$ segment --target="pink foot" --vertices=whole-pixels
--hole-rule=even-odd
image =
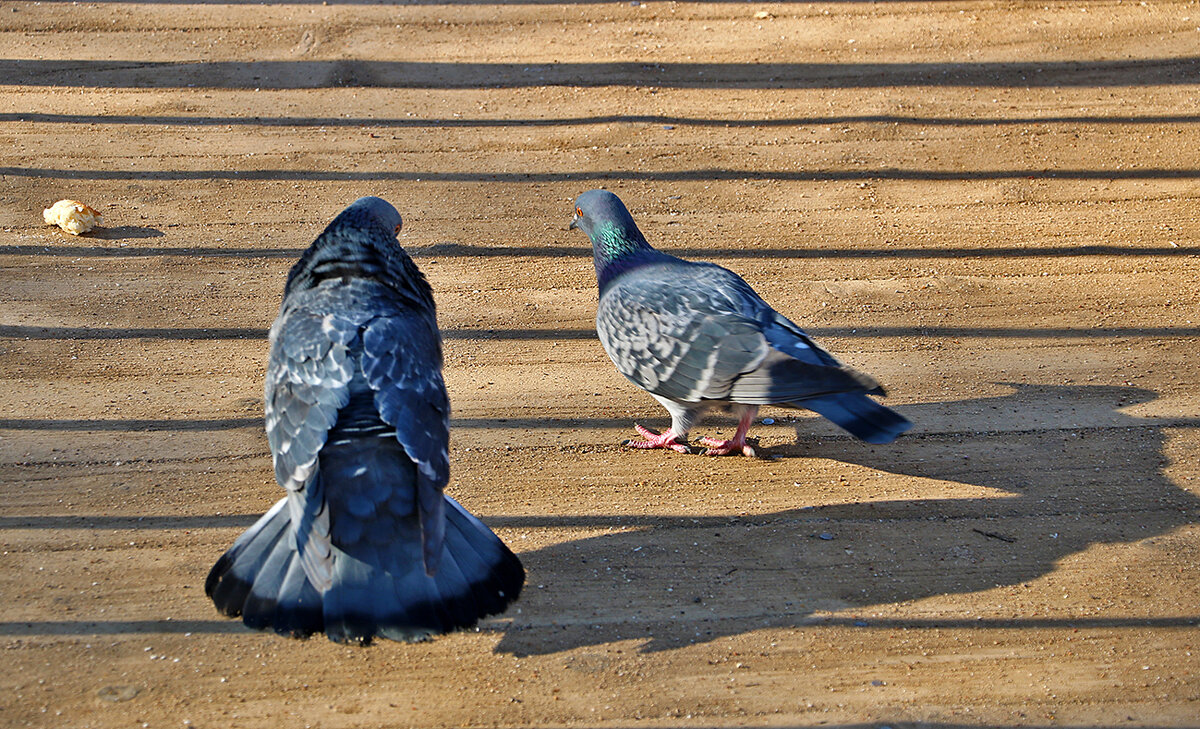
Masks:
[[[740,453],[750,458],[757,457],[753,447],[747,444],[743,434],[740,438],[736,437],[731,440],[721,440],[707,437],[703,437],[699,440],[705,445],[709,447],[704,454],[711,456],[728,455]]]
[[[669,429],[660,435],[635,423],[634,427],[646,441],[627,440],[622,443],[632,448],[641,449],[669,448],[681,453],[691,453],[690,448],[686,445],[678,442],[673,430]]]
[[[730,440],[720,440],[707,437],[701,438],[701,442],[710,447],[704,454],[710,456],[727,455],[740,453],[750,458],[757,457],[754,449],[746,443],[746,437],[750,426],[758,410],[756,406],[745,411],[740,418],[734,437]]]

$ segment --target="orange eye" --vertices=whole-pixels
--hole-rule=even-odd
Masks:
[[[577,207],[575,211],[576,215],[580,217],[583,217],[583,213],[581,209]]]

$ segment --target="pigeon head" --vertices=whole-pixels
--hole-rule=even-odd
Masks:
[[[341,211],[317,238],[290,271],[285,291],[313,287],[330,278],[361,278],[392,282],[400,287],[422,291],[429,287],[407,253],[399,244],[397,235],[403,225],[401,215],[390,203],[378,197],[362,197]]]
[[[603,252],[610,258],[618,257],[623,253],[646,245],[646,241],[622,201],[614,194],[606,190],[597,189],[583,193],[575,200],[575,215],[570,225],[570,229],[580,229],[589,236],[597,252]]]
[[[327,231],[342,227],[376,231],[389,231],[384,236],[395,238],[402,226],[402,219],[400,214],[391,204],[379,197],[367,196],[358,199],[342,211],[327,227]]]
[[[597,189],[584,192],[575,200],[575,214],[569,227],[581,230],[588,235],[593,247],[594,261],[598,278],[602,287],[613,276],[643,258],[648,251],[652,255],[654,250],[648,243],[621,200],[612,192]]]

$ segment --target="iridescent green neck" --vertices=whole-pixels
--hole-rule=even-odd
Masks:
[[[606,261],[613,261],[638,250],[649,247],[645,239],[636,227],[631,230],[615,221],[604,221],[597,226],[594,232],[594,253]]]
[[[627,226],[615,221],[603,221],[592,230],[594,262],[599,286],[602,291],[614,277],[638,265],[648,259],[656,258],[660,255],[651,247],[631,220]]]

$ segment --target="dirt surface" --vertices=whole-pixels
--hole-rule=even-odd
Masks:
[[[710,726],[1200,726],[1200,356],[1200,7],[1182,2],[683,3],[483,2],[223,4],[167,2],[0,2],[0,547],[0,725],[7,727]],[[436,289],[453,407],[451,492],[520,552],[529,578],[518,605],[477,629],[417,645],[385,643],[362,649],[251,632],[217,614],[201,589],[209,565],[277,496],[260,419],[266,337],[289,265],[339,209],[365,193],[389,198],[407,219],[402,239]],[[601,185],[618,192],[658,247],[730,266],[844,360],[880,378],[916,429],[892,446],[866,446],[794,410],[764,410],[757,460],[622,450],[634,421],[661,428],[666,413],[617,375],[594,337],[595,282],[586,239],[566,227],[575,195]],[[66,196],[102,209],[107,228],[77,239],[41,224],[41,209]],[[731,433],[732,422],[714,417],[693,434]]]

